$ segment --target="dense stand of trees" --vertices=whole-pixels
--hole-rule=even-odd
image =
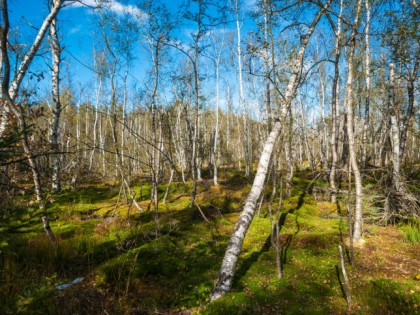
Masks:
[[[221,181],[219,168],[237,168],[255,180],[230,240],[212,299],[216,299],[229,290],[244,237],[254,215],[264,187],[270,183],[284,187],[284,196],[290,196],[296,170],[308,169],[323,176],[329,183],[326,193],[332,202],[347,201],[355,242],[363,237],[364,179],[376,185],[375,206],[379,208],[381,223],[387,223],[419,216],[417,193],[410,181],[417,178],[420,160],[419,61],[420,55],[419,10],[415,0],[385,1],[365,0],[287,1],[263,0],[248,8],[240,1],[186,1],[177,12],[170,12],[163,3],[155,1],[139,1],[137,10],[117,14],[111,9],[112,2],[97,1],[94,26],[97,35],[92,48],[91,70],[93,75],[90,84],[80,83],[63,70],[63,53],[60,12],[63,8],[83,1],[56,0],[48,1],[50,9],[31,44],[10,31],[8,1],[2,0],[1,53],[1,84],[2,90],[0,132],[1,193],[4,204],[32,181],[36,198],[41,207],[45,207],[44,191],[56,193],[69,184],[75,190],[80,182],[88,180],[118,180],[128,199],[140,211],[144,211],[136,201],[136,194],[131,187],[138,180],[149,180],[152,185],[150,208],[159,216],[159,184],[178,180],[192,183],[190,207],[200,208],[195,201],[198,181],[211,180],[215,186]],[[32,88],[42,77],[35,77],[37,64],[33,62],[40,53],[50,62],[51,92],[39,96]],[[147,73],[145,83],[132,80],[132,71],[140,62]],[[353,184],[345,189],[345,199],[342,187],[344,182]]]

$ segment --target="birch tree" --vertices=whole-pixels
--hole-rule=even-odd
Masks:
[[[340,68],[341,44],[341,22],[343,7],[343,1],[341,0],[340,3],[340,8],[335,31],[334,63],[334,73],[331,96],[331,117],[332,123],[331,140],[331,153],[332,159],[331,163],[330,176],[331,202],[336,204],[337,200],[336,175],[336,171],[338,160],[338,128],[340,108],[339,105],[339,88]],[[329,15],[328,16],[331,24],[334,29],[334,24],[331,19]]]
[[[370,105],[371,83],[371,69],[370,62],[371,64],[370,55],[371,55],[370,50],[370,41],[369,36],[371,20],[371,12],[369,0],[365,0],[366,15],[365,38],[365,44],[366,48],[365,57],[365,77],[366,85],[365,108],[365,114],[363,127],[362,142],[362,165],[363,169],[366,169],[368,160],[367,151],[367,145],[368,147],[367,138],[367,133],[369,124],[370,112]]]
[[[55,16],[51,23],[50,30],[50,44],[52,55],[53,64],[52,67],[52,98],[53,102],[52,107],[53,120],[51,126],[50,141],[51,149],[53,153],[52,157],[52,190],[56,193],[61,191],[61,174],[60,155],[57,153],[59,148],[59,126],[61,110],[60,93],[60,74],[61,52],[60,42],[57,33],[57,19]],[[53,5],[57,5],[58,0],[53,0]]]
[[[288,81],[286,91],[281,110],[281,116],[277,117],[273,125],[273,128],[265,142],[263,147],[253,184],[246,200],[245,205],[234,228],[224,256],[215,287],[211,296],[211,300],[215,300],[219,298],[231,289],[232,284],[238,258],[241,252],[243,243],[245,236],[255,214],[256,205],[263,188],[274,145],[282,127],[282,116],[285,116],[296,94],[303,66],[304,55],[310,39],[317,25],[325,11],[331,5],[331,0],[327,0],[315,17],[305,34],[300,37],[300,47],[297,55],[292,64],[292,72]]]
[[[0,109],[1,113],[0,130],[0,137],[2,136],[7,127],[10,110],[16,116],[15,99],[18,95],[21,84],[34,58],[35,57],[52,22],[62,7],[65,0],[60,0],[54,1],[49,13],[43,21],[34,40],[27,53],[23,56],[22,60],[14,74],[13,80],[11,82],[10,68],[10,62],[7,50],[7,38],[9,31],[9,23],[7,7],[7,0],[1,1],[2,9],[3,21],[2,34],[2,55],[1,53],[3,72],[4,70],[3,81],[8,90],[7,89],[7,94],[2,95],[7,99],[7,102],[3,103]],[[5,62],[9,64],[7,67]]]
[[[28,70],[30,65],[36,54],[52,22],[63,5],[64,0],[57,0],[52,3],[51,11],[45,19],[39,30],[37,35],[33,43],[28,52],[24,55],[23,59],[14,75],[14,79],[10,83],[11,77],[11,70],[8,52],[8,44],[9,22],[7,0],[2,0],[1,5],[3,23],[0,40],[1,44],[1,52],[3,72],[2,89],[2,94],[5,100],[2,105],[2,118],[0,124],[0,137],[2,136],[6,128],[9,116],[9,111],[12,112],[17,120],[19,130],[22,134],[22,146],[32,172],[36,198],[41,207],[43,199],[40,177],[35,159],[33,156],[27,132],[28,128],[26,120],[19,105],[16,102],[20,86]]]
[[[237,41],[237,53],[238,65],[239,87],[239,102],[242,113],[243,131],[244,150],[245,164],[245,175],[247,178],[250,174],[251,168],[249,153],[249,142],[248,135],[249,135],[246,109],[243,79],[243,74],[242,65],[243,67],[241,44],[241,32],[240,11],[238,3],[238,0],[235,0],[235,13],[236,19]]]
[[[355,183],[355,192],[356,196],[355,211],[353,233],[353,237],[356,242],[361,240],[362,236],[362,181],[357,159],[355,148],[354,123],[353,112],[354,111],[353,104],[353,86],[354,64],[354,58],[356,46],[356,38],[362,4],[362,0],[358,0],[355,15],[355,19],[352,26],[350,38],[348,60],[347,59],[348,70],[346,90],[346,97],[345,101],[347,113],[347,131],[348,141],[349,157],[352,171],[353,171]]]
[[[400,142],[399,125],[397,120],[395,98],[395,64],[391,63],[389,66],[389,79],[388,96],[388,100],[387,105],[389,113],[390,132],[389,136],[391,145],[391,152],[392,174],[392,181],[395,188],[398,193],[403,193],[403,185],[400,172]]]
[[[213,173],[213,179],[214,185],[218,186],[218,172],[217,168],[218,164],[219,146],[218,147],[219,139],[219,112],[220,106],[219,102],[220,96],[220,66],[222,53],[225,45],[225,30],[217,30],[211,34],[211,40],[212,56],[208,56],[213,63],[215,72],[215,109],[214,113],[215,117],[214,122],[214,130],[212,134],[211,149],[211,161]]]

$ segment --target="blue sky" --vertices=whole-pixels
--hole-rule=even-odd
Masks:
[[[66,86],[69,82],[66,78],[70,77],[72,87],[83,86],[94,86],[94,73],[89,69],[93,64],[92,54],[98,35],[98,31],[95,27],[96,14],[93,9],[79,4],[74,4],[60,11],[58,18],[59,32],[64,49],[63,58],[62,82]],[[11,27],[17,30],[20,36],[19,42],[27,44],[31,43],[35,37],[37,28],[42,24],[44,18],[48,13],[47,0],[9,0],[9,12]],[[130,69],[130,76],[133,82],[140,85],[144,82],[149,66],[150,57],[144,46],[137,45],[134,52],[136,59],[135,64]],[[44,56],[36,58],[32,67],[33,71],[43,71],[45,78],[39,82],[34,82],[40,95],[48,94],[50,89],[50,77],[49,73],[50,55],[46,46]],[[142,14],[135,5],[139,1],[133,0],[111,0],[110,10],[121,16],[128,14]],[[171,13],[176,13],[183,0],[162,0]],[[184,24],[178,32],[187,36],[194,30]],[[243,4],[248,8],[252,8],[256,0],[246,0]],[[95,0],[83,0],[85,4],[95,5]]]
[[[100,35],[95,27],[96,13],[89,7],[78,5],[73,5],[62,10],[59,15],[59,28],[64,48],[63,55],[64,59],[63,63],[62,80],[63,85],[69,84],[67,77],[71,78],[70,84],[76,91],[80,85],[93,92],[94,84],[94,73],[89,69],[93,64],[93,49]],[[39,27],[48,12],[47,0],[9,0],[11,27],[17,27],[22,35],[21,42],[31,43],[36,33],[33,27]],[[134,84],[141,88],[145,84],[145,79],[150,68],[150,56],[143,45],[137,45],[134,52],[136,59],[130,70],[131,83],[129,81],[129,88]],[[43,69],[46,78],[39,83],[35,82],[41,96],[50,94],[50,79],[48,67],[50,63],[50,54],[46,49],[45,58],[38,57],[32,69]],[[136,0],[112,0],[111,10],[121,16],[131,13],[140,14],[135,6]],[[229,83],[235,104],[237,102],[236,80],[233,63],[231,64],[230,73],[222,74]],[[161,2],[167,5],[170,12],[175,13],[183,0],[162,0]],[[243,26],[241,39],[245,39],[250,28],[256,25],[247,17],[247,19]],[[177,32],[186,38],[194,29],[184,23]],[[245,0],[241,2],[247,9],[254,8],[256,0]],[[222,81],[220,88],[222,104],[226,95]],[[210,77],[205,85],[214,90],[214,83]],[[208,89],[208,99],[214,97],[214,91]],[[235,25],[231,23],[227,28],[234,31]],[[84,0],[85,3],[94,4],[94,0]],[[203,64],[202,69],[207,68]],[[210,101],[208,106],[212,106]]]
[[[73,76],[73,81],[80,81],[84,84],[88,81],[93,80],[93,72],[83,65],[92,66],[92,53],[95,42],[98,35],[94,27],[95,23],[95,13],[91,8],[76,4],[62,9],[58,15],[60,36],[64,49],[63,56],[65,65],[68,66]],[[44,18],[48,13],[47,0],[9,0],[9,12],[11,27],[16,28],[23,38],[20,41],[27,43],[32,42],[36,34],[36,30],[42,23]],[[120,10],[134,8],[133,1],[125,1],[125,5],[117,1],[114,1],[112,9],[119,14],[125,14]],[[47,63],[49,57],[47,52],[45,59],[39,58],[36,61],[36,67],[43,67],[43,63]],[[85,0],[84,3],[90,4],[94,4],[94,0]],[[175,1],[167,1],[172,3]]]

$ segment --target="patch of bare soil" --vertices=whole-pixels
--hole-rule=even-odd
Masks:
[[[369,272],[371,276],[393,279],[402,278],[411,278],[420,271],[420,245],[415,245],[405,242],[399,230],[393,226],[380,228],[373,234],[366,236],[364,244],[357,249],[358,255],[357,264],[361,269]]]

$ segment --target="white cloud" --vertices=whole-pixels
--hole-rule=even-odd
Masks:
[[[71,35],[74,34],[79,33],[82,28],[82,26],[81,25],[77,25],[73,27],[69,30],[69,34]]]
[[[80,0],[79,2],[75,2],[71,7],[82,7],[87,6],[95,8],[102,8],[120,15],[128,14],[137,17],[141,17],[145,14],[135,6],[130,4],[123,4],[115,0]]]
[[[252,10],[256,8],[257,4],[257,0],[245,0],[244,3],[244,7],[249,10]]]

